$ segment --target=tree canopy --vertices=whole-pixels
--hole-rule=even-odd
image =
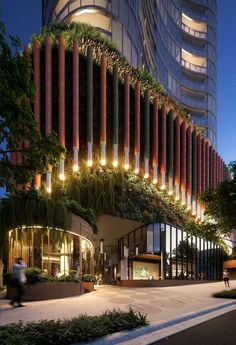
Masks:
[[[207,190],[202,193],[201,198],[202,202],[204,202],[206,208],[205,213],[209,221],[213,220],[210,226],[214,228],[224,234],[228,234],[233,230],[231,229],[236,229],[236,161],[232,161],[229,166],[232,174],[232,179],[224,181],[220,184],[216,190]]]
[[[36,123],[32,109],[32,105],[34,100],[35,86],[32,79],[32,63],[30,54],[23,52],[19,39],[8,35],[4,25],[0,20],[0,145],[0,187],[6,187],[8,191],[13,191],[16,184],[25,184],[31,181],[34,175],[38,173],[42,174],[45,170],[48,164],[54,165],[58,162],[60,155],[65,150],[59,145],[55,132],[47,137],[41,134]],[[21,163],[16,165],[11,162],[9,154],[14,153],[21,153]]]

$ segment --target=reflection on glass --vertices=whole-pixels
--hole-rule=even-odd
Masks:
[[[91,265],[92,245],[90,241],[70,233],[66,233],[63,231],[49,229],[44,229],[40,227],[36,227],[32,228],[11,230],[9,236],[9,243],[10,247],[9,254],[8,267],[10,271],[17,257],[22,256],[28,267],[33,267],[42,269],[46,273],[53,276],[58,276],[68,274],[70,270],[77,270],[78,274],[91,273]]]

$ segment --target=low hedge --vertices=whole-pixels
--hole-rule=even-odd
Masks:
[[[61,320],[43,320],[36,322],[32,322],[22,323],[24,322],[15,323],[0,327],[0,344],[5,345],[64,345],[69,345],[78,342],[90,341],[96,338],[111,334],[117,332],[142,327],[148,324],[146,316],[129,309],[129,312],[124,312],[119,310],[107,311],[100,316],[91,316],[83,315],[74,318]]]
[[[213,297],[222,298],[236,299],[236,289],[232,289],[230,290],[224,290],[220,292],[218,292],[213,294]]]

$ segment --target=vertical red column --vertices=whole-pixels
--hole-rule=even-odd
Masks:
[[[62,146],[65,146],[65,48],[64,37],[60,35],[59,40],[59,52],[58,79],[58,88],[59,96],[58,94],[59,100],[58,98],[59,114],[59,141]]]
[[[202,161],[201,152],[201,138],[200,134],[198,134],[197,139],[197,194],[200,194],[201,192],[201,159]]]
[[[130,84],[129,77],[128,73],[125,74],[124,85],[124,113],[125,121],[124,135],[124,146],[125,160],[125,164],[124,166],[126,170],[129,168],[129,162],[130,142]]]
[[[203,137],[201,140],[201,163],[202,161],[201,168],[201,191],[204,191],[206,187],[205,186],[206,178],[205,180],[206,166],[206,155],[205,144],[205,140]]]
[[[213,158],[213,187],[215,190],[216,186],[216,153],[215,149],[212,150]]]
[[[160,146],[161,152],[161,164],[160,168],[161,176],[161,188],[164,189],[165,189],[166,183],[166,106],[165,102],[162,106],[161,111],[161,148]]]
[[[190,125],[187,129],[186,148],[187,146],[187,161],[186,165],[187,169],[187,182],[186,180],[187,186],[186,185],[187,192],[187,208],[190,209],[191,209],[191,204],[192,186],[192,130]]]
[[[181,125],[181,198],[182,204],[185,204],[186,200],[186,121],[184,120]]]
[[[40,44],[39,42],[36,38],[33,43],[33,61],[34,79],[34,83],[36,88],[35,92],[34,107],[34,114],[35,120],[38,126],[40,132]],[[37,174],[34,178],[34,185],[37,190],[41,187],[41,175]]]
[[[73,168],[74,172],[78,172],[78,162],[79,140],[79,48],[78,41],[75,39],[73,42]]]
[[[201,181],[201,168],[202,164],[201,147],[201,136],[199,133],[197,136],[197,195],[199,195],[202,191],[201,186],[202,188]],[[197,202],[197,218],[200,218],[201,214],[201,207],[199,202]]]
[[[46,38],[45,47],[45,134],[47,135],[51,134],[52,130],[52,44],[51,39],[48,35]],[[51,193],[51,175],[52,167],[48,165],[47,169],[46,178],[46,189],[48,193]]]
[[[101,155],[101,165],[105,165],[106,163],[106,119],[107,115],[106,108],[106,59],[103,53],[101,57],[100,78],[100,86],[101,90],[100,97],[101,97],[100,102],[101,106],[100,109],[101,113],[100,134]]]
[[[206,167],[205,172],[206,170],[205,175],[205,188],[208,189],[209,187],[209,144],[210,143],[206,142],[205,147],[205,165]]]
[[[156,184],[158,180],[158,100],[156,95],[153,100],[153,165],[153,183]]]
[[[59,53],[58,74],[58,95],[59,99],[58,100],[59,122],[59,141],[62,146],[65,147],[65,47],[64,38],[61,34],[61,36],[59,36]],[[59,178],[64,181],[64,158],[60,158],[60,169]]]
[[[174,164],[174,177],[175,191],[175,195],[177,200],[179,199],[179,195],[180,177],[180,122],[179,115],[177,115],[175,121],[175,145]]]
[[[223,182],[223,161],[221,157],[220,171],[221,178],[221,182]]]
[[[140,150],[140,85],[138,81],[137,81],[135,85],[135,142],[134,146],[135,162],[135,173],[139,173],[139,168]]]
[[[52,130],[52,44],[51,39],[48,35],[46,38],[45,49],[45,123],[46,121],[45,131],[46,135],[50,134]]]

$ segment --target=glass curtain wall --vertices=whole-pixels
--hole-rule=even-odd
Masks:
[[[181,279],[204,280],[218,280],[222,278],[222,250],[219,245],[190,234],[183,230],[169,224],[161,223],[156,223],[138,228],[120,239],[118,245],[119,251],[118,255],[120,260],[127,258],[132,261],[140,254],[153,254],[159,256],[161,265],[160,272],[161,279]]]
[[[70,270],[77,270],[79,274],[91,273],[92,267],[92,246],[91,242],[80,236],[58,230],[48,229],[50,228],[31,227],[33,228],[19,228],[9,232],[9,246],[8,269],[10,272],[13,264],[18,257],[22,257],[28,267],[40,268],[52,276],[58,276],[68,274]]]

